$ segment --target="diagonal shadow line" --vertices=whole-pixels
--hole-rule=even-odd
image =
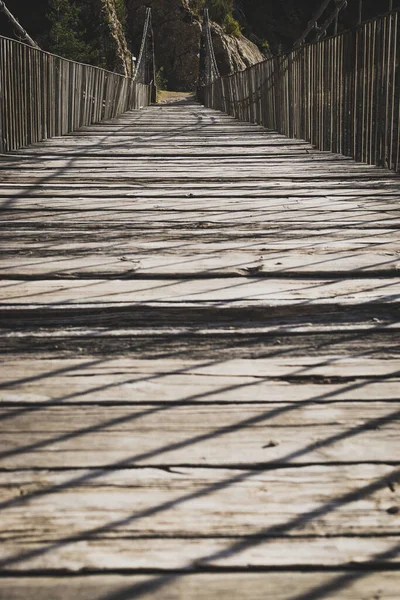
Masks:
[[[222,360],[214,360],[202,363],[196,362],[186,367],[169,371],[156,372],[155,374],[133,380],[121,381],[102,386],[91,388],[80,393],[76,393],[65,396],[52,398],[51,400],[40,403],[39,408],[44,406],[50,403],[54,403],[93,392],[118,387],[123,384],[128,383],[145,381],[162,376],[168,377],[179,374],[183,374],[203,368],[226,362],[226,358]],[[0,390],[7,390],[16,386],[39,381],[44,379],[48,379],[57,375],[67,374],[104,364],[110,363],[110,360],[104,358],[85,362],[54,370],[36,374],[32,376],[10,380],[0,384]],[[340,357],[333,357],[326,360],[301,367],[292,372],[285,374],[292,376],[301,374],[313,369],[329,365],[341,360]],[[397,377],[400,372],[395,372],[382,375],[373,375],[374,380]],[[368,355],[368,352],[357,353],[357,356]],[[102,334],[112,330],[107,328],[102,330]],[[359,379],[364,379],[363,375],[356,378]],[[278,356],[285,352],[277,352]],[[259,374],[252,377],[260,378]],[[265,378],[272,378],[266,374]],[[82,371],[82,376],[86,375]]]
[[[87,147],[89,147],[90,148],[94,146],[92,145],[91,145]],[[74,155],[73,154],[72,161],[74,159]],[[15,196],[14,199],[18,197],[19,196]],[[50,178],[54,176],[54,174],[50,177]],[[112,135],[108,136],[108,137],[112,137],[110,136]],[[13,200],[12,198],[11,200]],[[204,126],[204,125],[203,124],[203,126]],[[192,127],[193,127],[193,126],[192,125]],[[106,139],[107,139],[107,138],[106,137]],[[101,142],[100,141],[100,143],[101,143]],[[117,144],[117,146],[118,146],[118,145]],[[63,170],[64,170],[64,169],[63,168]],[[47,178],[46,177],[46,179],[47,179]]]
[[[28,190],[25,190],[13,196],[1,204],[0,208],[7,209],[14,203],[20,199],[28,197],[42,186],[50,182],[63,174],[73,167],[74,162],[81,157],[75,154],[69,154],[69,161],[67,165],[58,168],[54,171],[33,184]],[[200,129],[208,127],[212,124],[203,122],[197,117],[197,123],[191,125],[183,126],[170,130],[163,137],[167,139],[171,138],[177,133],[184,131],[188,128],[196,132]],[[89,144],[79,147],[80,154],[86,150],[100,149],[108,139],[115,137],[115,132],[111,132],[101,138],[93,144]],[[111,145],[113,149],[127,147],[131,145],[126,143],[115,144]],[[38,155],[38,162],[42,160],[42,156]],[[127,125],[121,129],[129,128],[131,125]],[[26,151],[30,157],[35,155],[29,155],[29,149]],[[152,137],[147,135],[146,140]],[[47,149],[43,144],[43,150]],[[45,144],[45,141],[39,143]],[[8,169],[12,170],[12,166]],[[70,135],[73,139],[73,134]]]
[[[193,190],[193,196],[189,196],[196,204],[200,208],[212,206],[212,202],[218,200],[224,207],[239,206],[248,210],[255,204],[259,207],[265,209],[267,203],[269,211],[280,215],[283,201],[287,204],[293,204],[297,211],[302,210],[321,211],[325,206],[333,201],[339,206],[343,205],[342,211],[347,212],[349,208],[347,204],[364,203],[382,211],[381,204],[397,206],[393,191],[390,191],[390,196],[382,196],[378,198],[371,198],[370,192],[363,195],[354,196],[350,198],[330,192],[329,199],[324,191],[320,191],[318,195],[311,195],[311,190],[305,189],[295,195],[287,196],[293,189],[281,187],[277,188],[268,186],[264,190],[262,185],[256,190],[237,184],[229,191],[229,195],[223,195],[224,189],[215,184],[211,187],[204,186],[200,189],[189,183],[178,190],[175,188],[165,189],[164,194],[160,196],[159,187],[139,184],[114,185],[115,190],[113,198],[121,203],[122,208],[126,206],[129,200],[133,200],[144,206],[146,202],[154,202],[158,200],[165,200],[169,208],[177,210],[178,205],[173,202],[187,200],[187,193]],[[22,211],[30,212],[34,210],[63,211],[69,212],[78,201],[84,190],[86,198],[94,198],[98,202],[103,204],[104,208],[109,208],[107,197],[104,193],[104,187],[96,187],[86,184],[79,190],[60,188],[59,202],[52,204],[54,197],[50,186],[43,189],[38,194],[29,192],[27,200],[32,200],[22,208],[9,208],[8,212],[12,215]],[[7,188],[13,185],[0,184],[0,197],[5,196]],[[43,206],[36,204],[38,199],[48,202]],[[325,222],[324,227],[330,228],[330,224]],[[70,203],[66,204],[67,199]]]
[[[161,575],[140,583],[135,584],[124,589],[101,596],[98,600],[131,600],[156,591],[167,586],[171,583],[183,578],[189,576],[190,565],[187,573],[183,575],[174,573]],[[351,572],[347,572],[335,578],[328,582],[309,590],[303,594],[296,595],[287,600],[319,600],[325,597],[331,598],[332,593],[346,588],[350,584],[371,575],[371,571],[361,570]],[[374,556],[370,562],[381,562],[390,560],[396,558],[400,552],[400,544],[397,544],[385,551]],[[340,572],[340,566],[336,569]]]
[[[277,415],[274,413],[282,414],[291,410],[297,410],[298,407],[302,407],[322,400],[326,400],[336,394],[336,390],[299,403],[276,409],[267,413],[266,418],[272,418]],[[35,497],[47,495],[52,493],[58,489],[53,487],[32,494],[28,494],[19,500],[21,502],[25,502]],[[142,411],[139,415],[135,415],[132,419],[133,420],[142,416],[165,410],[169,410],[171,408],[171,403],[170,405],[159,407],[156,409],[149,409],[146,411]],[[347,392],[355,387],[358,388],[369,385],[370,381],[363,381],[365,382],[353,384],[344,388],[341,392]],[[175,408],[175,405],[183,406],[193,401],[186,398],[175,403],[173,403],[172,408]],[[395,371],[393,374],[378,376],[379,381],[397,376],[399,372]],[[24,411],[18,411],[18,415],[22,412],[35,412],[41,409],[41,407],[28,408]],[[222,361],[211,361],[198,366],[198,368],[217,364]],[[161,448],[151,453],[152,456],[165,453],[163,452],[168,450],[168,446],[166,450]],[[266,377],[267,378],[261,378],[256,382],[251,382],[251,385],[262,383],[270,378]],[[121,383],[116,384],[111,384],[108,386],[98,386],[102,389],[106,389],[108,387],[118,387]],[[246,387],[250,384],[245,383],[240,386],[229,386],[229,389],[236,389],[240,387]],[[160,374],[141,379],[146,381],[154,378],[158,378]],[[191,443],[198,443],[190,439],[182,443],[186,445],[191,445]],[[15,453],[23,453],[27,451],[25,447],[21,449],[16,449]],[[120,468],[120,463],[115,463],[107,468]],[[298,370],[297,373],[307,371],[309,367],[305,366]],[[189,367],[183,370],[178,370],[177,373],[182,373],[192,369],[192,366]],[[86,480],[97,477],[97,472],[88,476]],[[212,438],[220,434],[217,432],[212,432],[208,435]],[[320,362],[320,365],[328,364],[333,361],[330,360]],[[58,442],[60,438],[56,438],[46,443],[51,443]],[[232,426],[223,431],[227,433],[232,432]],[[0,504],[0,510],[8,506],[6,502],[5,504]],[[240,423],[234,428],[238,429],[242,427]],[[137,460],[134,456],[128,463]],[[108,425],[103,423],[98,427],[104,427]],[[280,355],[285,352],[280,351],[275,354]],[[81,432],[74,432],[77,436],[81,435]],[[204,396],[214,393],[214,391],[207,393]],[[100,468],[101,475],[105,471]],[[71,485],[73,485],[75,480],[71,480]],[[63,484],[63,489],[68,486]],[[16,414],[12,413],[11,418]],[[224,387],[222,391],[227,391]],[[92,389],[87,393],[92,393]],[[82,478],[78,478],[79,483]],[[120,419],[126,419],[126,416]],[[161,377],[165,376],[161,373]],[[127,464],[125,460],[123,464]],[[75,398],[76,394],[73,395]]]
[[[359,570],[360,571],[346,573],[334,578],[330,581],[307,591],[306,593],[294,596],[287,600],[318,600],[328,596],[329,598],[332,592],[337,592],[347,587],[351,584],[372,574],[372,570],[367,571],[363,570]],[[378,562],[389,561],[399,556],[400,552],[400,544],[396,544],[385,551],[375,555],[370,562]]]
[[[178,276],[172,281],[168,281],[151,286],[146,286],[139,289],[126,291],[119,291],[107,294],[107,298],[114,296],[124,296],[149,292],[153,293],[157,290],[165,290],[165,288],[170,288],[174,289],[177,285],[187,284],[187,278]],[[221,287],[217,287],[206,291],[202,290],[197,292],[189,293],[181,292],[184,296],[189,297],[213,293],[221,292],[228,289],[235,289],[252,285],[259,285],[263,281],[259,278],[252,279],[246,278],[244,280],[239,276],[232,275],[231,279],[241,279],[238,282]],[[75,280],[74,283],[79,283],[71,288],[63,288],[61,279],[57,284],[62,286],[57,290],[52,289],[34,292],[23,296],[25,298],[32,296],[34,297],[57,294],[58,291],[77,292],[75,291],[104,285],[104,281],[100,279],[84,283]],[[297,288],[286,290],[282,293],[288,293],[292,291],[301,291],[314,288],[319,287],[315,282],[313,285],[305,286],[301,288]],[[74,304],[73,299],[53,301],[48,305],[55,306],[62,304]],[[90,295],[89,300],[92,302],[98,299],[104,300],[104,294],[98,295]],[[21,295],[7,297],[7,303],[11,303],[11,301],[21,299]],[[329,281],[319,284],[320,286],[334,285],[338,281]],[[252,297],[271,295],[278,292],[272,292],[267,294],[263,293],[257,294],[252,293]],[[164,301],[171,300],[170,296],[163,298],[157,298],[153,301]],[[132,281],[142,281],[144,284],[144,279],[131,280]],[[388,284],[380,287],[386,287],[390,285]]]
[[[298,249],[310,247],[310,240],[312,243],[312,248],[316,247],[326,245],[327,241],[326,237],[328,232],[329,236],[334,236],[333,239],[328,238],[331,244],[336,245],[347,238],[354,229],[357,233],[356,238],[359,249],[366,247],[376,247],[381,248],[388,244],[393,243],[393,240],[381,241],[376,238],[383,237],[388,235],[397,234],[398,229],[392,227],[388,228],[372,228],[374,241],[371,240],[372,235],[368,228],[360,228],[352,225],[342,228],[337,225],[331,226],[325,226],[323,230],[319,232],[312,231],[312,237],[308,240],[304,241],[304,223],[301,230],[298,225],[287,224],[279,228],[279,235],[286,233],[289,242],[296,242]],[[279,244],[278,235],[278,228],[266,229],[261,222],[262,229],[257,228],[256,231],[260,235],[261,231],[262,237],[257,241],[247,245],[256,247],[261,244],[265,243],[271,236],[275,245]],[[212,234],[218,233],[218,242],[220,242],[221,228],[223,228],[223,240],[230,241],[232,238],[230,223],[216,223],[211,229]],[[248,239],[250,242],[254,240],[254,224],[249,224],[243,223],[244,229],[234,230],[235,234],[235,242],[238,237],[238,231],[240,234],[239,239]],[[195,231],[198,235],[204,235],[204,231],[200,231],[190,223],[191,229],[182,229],[182,224],[177,228],[173,228],[182,235],[186,235],[188,230],[192,235]],[[157,232],[162,232],[163,222],[154,224]],[[33,225],[28,222],[28,234],[37,234],[37,229],[29,230]],[[141,234],[152,233],[155,227],[149,227],[149,222],[148,226],[144,233],[141,229]],[[72,225],[76,228],[76,224],[81,225],[86,223],[75,221]],[[130,232],[126,228],[126,223],[119,223],[121,228],[123,224],[126,232]],[[13,225],[14,221],[8,221],[7,226]],[[131,223],[130,225],[137,232],[137,227]],[[362,242],[365,238],[369,239],[368,243]],[[281,242],[276,251],[281,250]],[[24,228],[19,234],[25,234]],[[210,226],[206,229],[210,233]],[[335,237],[340,233],[342,237]],[[136,202],[136,197],[132,199]],[[117,235],[121,235],[120,230]],[[113,227],[117,226],[114,222]],[[354,235],[350,238],[353,240]],[[249,225],[253,225],[250,229]],[[345,236],[343,239],[343,232]]]
[[[109,361],[106,359],[95,359],[76,365],[70,365],[67,367],[56,369],[52,371],[48,371],[44,373],[41,373],[27,377],[11,380],[4,383],[0,383],[0,390],[8,389],[8,388],[26,384],[39,381],[63,374],[70,373],[82,369],[99,366]]]
[[[257,533],[257,538],[253,536],[235,543],[224,550],[196,559],[196,565],[205,564],[230,557],[243,551],[265,543],[268,537],[282,536],[292,530],[302,526],[305,521],[311,521],[331,513],[344,506],[360,500],[378,491],[387,486],[387,475],[367,485],[338,497],[316,508],[296,516],[284,523],[261,529]],[[128,589],[101,597],[101,600],[127,600],[133,597],[138,598],[144,593],[156,590],[181,577],[181,574],[171,575],[167,579],[163,575],[147,582],[136,584]],[[292,600],[311,600],[314,596],[305,595]],[[395,480],[400,478],[400,469],[393,472],[392,476]],[[382,554],[387,560],[392,553],[386,552]],[[194,567],[189,563],[183,568],[188,570]],[[396,555],[400,548],[400,545],[395,547]]]
[[[205,362],[187,366],[171,371],[152,374],[144,376],[92,387],[86,390],[72,393],[61,397],[53,398],[45,402],[31,406],[26,406],[21,409],[16,408],[11,414],[0,415],[0,421],[10,420],[22,414],[38,412],[47,406],[65,402],[69,400],[81,398],[90,394],[116,388],[131,383],[142,383],[156,380],[175,375],[183,374],[203,368],[216,365],[225,362],[224,360],[210,360]],[[95,366],[109,362],[107,358],[97,361],[92,361],[83,367]],[[75,371],[81,369],[82,365],[77,366],[54,373],[58,374],[65,372]],[[174,401],[169,404],[160,408],[167,410],[170,406],[174,407]],[[28,381],[36,381],[37,377],[27,378]],[[21,382],[17,380],[16,382],[12,382],[12,386],[18,385]],[[8,384],[4,384],[4,386],[0,386],[0,391],[2,387],[7,389]],[[107,427],[109,422],[105,422],[102,426]],[[186,398],[175,402],[185,402]],[[0,452],[0,460],[5,457]],[[27,381],[22,379],[21,384]],[[153,404],[150,400],[147,404]],[[139,414],[134,418],[139,418]],[[143,414],[147,414],[146,410]]]
[[[174,408],[187,405],[216,393],[214,392],[216,391],[194,394],[186,398],[170,403],[165,406],[152,407],[137,414],[131,415],[126,415],[113,419],[111,419],[96,426],[87,427],[74,432],[70,432],[63,435],[54,437],[1,453],[0,460],[2,460],[44,448],[54,443],[59,443],[100,431],[106,428],[122,424],[127,422],[131,423],[147,416],[168,411]],[[162,447],[159,449],[138,456],[133,460],[144,460],[172,450],[175,450],[229,433],[235,430],[259,423],[271,418],[280,413],[282,409],[276,409],[269,414],[264,413],[243,421],[233,426],[228,426],[221,428],[209,433],[199,435],[184,441]],[[226,386],[219,389],[219,393],[222,393],[261,384],[260,380],[256,382]],[[291,406],[290,410],[295,410]]]
[[[10,413],[4,414],[0,414],[0,422],[12,419],[22,414],[38,412],[47,406],[55,404],[58,402],[62,403],[69,400],[81,398],[86,395],[119,387],[131,383],[136,383],[152,381],[162,378],[182,374],[194,374],[199,369],[225,363],[226,359],[218,360],[205,361],[207,362],[197,362],[175,370],[147,375],[143,377],[110,383],[106,385],[92,387],[84,391],[76,392],[49,400],[33,406],[25,406],[22,408],[17,408]],[[103,358],[98,361],[91,361],[82,365],[77,365],[39,375],[7,382],[0,386],[0,390],[35,381],[55,375],[67,372],[71,372],[85,368],[109,362]],[[341,360],[341,356],[336,358],[330,358],[311,365],[305,365],[286,375],[292,376],[304,374],[313,369],[329,365]],[[372,381],[376,382],[388,379],[396,378],[400,372],[396,372],[377,375],[365,382],[365,377],[359,377],[356,379],[364,379],[364,385],[369,385]],[[267,375],[263,377],[257,375],[257,383],[263,383],[270,380],[271,376]],[[274,352],[272,356],[278,357],[288,353],[289,350],[281,350]],[[358,357],[369,355],[370,351],[364,351],[357,354]],[[174,408],[174,404],[172,400],[166,408],[166,410],[170,407]],[[348,391],[345,388],[337,391],[341,393]],[[188,399],[182,399],[176,402],[183,402]],[[320,399],[328,401],[329,397]],[[169,353],[167,357],[175,356]],[[149,401],[148,404],[154,404],[154,402]],[[315,401],[319,402],[318,397]],[[180,355],[180,351],[176,354]]]
[[[75,159],[73,155],[69,160],[67,165],[60,167],[53,172],[43,177],[37,181],[33,184],[26,190],[25,189],[21,192],[12,196],[0,204],[0,209],[6,210],[10,207],[17,201],[20,199],[28,197],[42,186],[53,181],[56,178],[61,175],[73,166]],[[110,138],[112,134],[104,136],[98,142],[99,145],[103,144],[109,136]],[[89,145],[84,149],[88,149],[93,146]],[[4,168],[0,169],[4,171]]]
[[[74,154],[71,154],[67,165],[60,167],[53,172],[42,178],[27,189],[11,197],[7,200],[0,204],[0,209],[7,209],[20,199],[28,197],[42,186],[51,182],[72,167],[74,163],[80,157]],[[86,150],[93,150],[93,148],[101,148],[106,141],[115,137],[115,132],[111,132],[103,137],[95,136],[101,138],[94,143],[96,144],[87,144],[79,148],[80,154]],[[200,128],[208,127],[210,123],[202,123],[201,118],[197,118],[197,123],[190,125],[181,127],[169,132],[165,137],[170,138],[173,133],[178,133],[188,128],[188,127],[196,131]],[[111,145],[113,149],[127,146],[127,144],[120,143]],[[45,150],[45,140],[39,143],[42,144],[43,150]],[[43,160],[39,154],[37,161]],[[127,125],[121,128],[124,129],[131,127]],[[29,149],[27,150],[29,157],[36,155],[29,155]],[[73,133],[69,135],[73,138]],[[86,132],[90,134],[90,131]],[[5,170],[3,167],[1,170]]]
[[[96,137],[95,139],[100,138],[99,142],[89,144],[80,146],[76,153],[68,153],[71,159],[87,157],[85,150],[98,149],[108,140],[116,137],[127,129],[129,135],[132,130],[145,126],[139,122],[143,116],[143,109],[134,109],[110,120],[97,122],[79,129],[74,132],[70,132],[62,137],[73,143],[74,138]],[[203,128],[212,124],[210,123],[204,123],[202,118],[193,113],[193,115],[196,119],[195,123],[169,129],[162,137],[168,139],[173,135],[192,130],[196,132],[199,127]],[[52,142],[58,139],[54,137],[34,144],[35,149],[40,148],[41,143],[45,155],[45,159],[60,159],[60,154],[51,154],[51,151],[46,152],[48,146],[52,147]],[[29,147],[19,151],[23,158],[27,158],[32,162],[39,162],[43,161],[43,155],[29,152]],[[98,127],[100,124],[110,128],[114,125],[118,126],[119,128],[102,137]],[[0,155],[0,158],[4,158],[5,162],[14,158],[20,158],[19,154],[8,153],[4,155]],[[118,121],[122,121],[126,115],[132,116],[132,113],[136,118],[119,127]],[[112,145],[113,148],[126,147],[128,144],[121,143]],[[150,138],[159,137],[159,133],[150,136],[147,132],[144,141]],[[76,135],[82,133],[85,135]],[[62,156],[66,156],[65,152]]]
[[[269,292],[250,292],[242,297],[213,300],[219,304],[223,304],[234,301],[238,302],[250,299],[255,301],[264,299],[268,296],[286,295],[293,292],[300,294],[308,290],[340,284],[346,280],[344,274],[342,277],[324,281],[320,283],[315,282],[311,285]],[[240,279],[240,281],[211,289],[188,293],[183,290],[180,294],[188,301],[195,296],[203,296],[207,294],[220,294],[227,290],[232,290],[265,284],[265,280],[259,277],[255,278],[244,278],[232,275],[229,279]],[[169,281],[148,287],[143,287],[139,289],[107,293],[107,300],[113,296],[131,296],[135,294],[152,294],[156,292],[168,288],[173,290],[176,286],[188,284],[187,278],[178,277],[173,281]],[[60,290],[48,289],[34,292],[23,297],[36,297],[66,292],[70,294],[77,291],[104,285],[104,280],[95,280],[88,283],[81,283],[71,288],[61,286],[62,279],[57,285],[61,285]],[[372,293],[398,285],[397,279],[392,282],[379,285],[375,281],[373,286],[359,290],[344,292],[326,296],[321,299],[335,300],[333,298],[351,296],[363,293]],[[155,299],[145,298],[143,302],[149,301],[158,302],[173,301],[176,295],[166,295]],[[53,306],[67,304],[72,306],[76,304],[73,297],[65,300],[58,300],[46,304]],[[384,296],[380,296],[378,300],[396,300],[400,298],[400,293]],[[307,305],[316,302],[313,298],[303,300],[300,298],[295,302],[300,305]],[[93,302],[100,299],[104,301],[104,294],[90,295],[88,301]],[[7,304],[12,304],[12,301],[22,299],[21,295],[7,297]],[[394,276],[389,274],[388,279],[393,280]],[[133,282],[137,280],[128,280]]]
[[[196,211],[195,207],[183,210],[179,207],[162,209],[162,213],[156,208],[147,208],[139,206],[128,206],[126,202],[124,205],[107,208],[103,206],[99,208],[78,210],[52,208],[26,209],[19,209],[22,213],[9,215],[7,223],[11,223],[14,228],[18,225],[35,223],[39,217],[47,217],[51,225],[58,223],[57,219],[62,219],[65,223],[73,222],[73,216],[78,214],[81,220],[87,217],[88,224],[100,222],[99,216],[93,213],[97,210],[101,210],[101,216],[111,216],[117,222],[121,222],[133,214],[140,216],[143,223],[163,223],[167,221],[171,221],[179,225],[193,222],[202,223],[213,223],[216,227],[226,224],[236,225],[237,221],[246,225],[258,224],[261,220],[266,225],[277,222],[270,210],[262,213],[261,209],[248,208],[237,210],[227,207],[222,207],[213,209],[202,207]],[[279,222],[282,226],[307,225],[324,222],[327,214],[331,214],[327,209],[315,211],[302,218],[293,215],[293,209],[291,209],[292,217],[287,219],[279,218]],[[348,223],[344,217],[334,219],[330,217],[331,228],[335,226],[349,229],[369,225],[371,221],[354,219],[353,215]],[[382,211],[375,211],[374,226],[389,228],[387,221],[394,221],[394,218],[375,218]],[[1,224],[6,223],[2,219]],[[198,214],[200,209],[202,214]]]
[[[272,461],[262,469],[258,470],[245,471],[222,482],[215,483],[200,490],[183,495],[179,498],[169,501],[135,514],[113,521],[101,526],[66,537],[51,543],[44,547],[15,555],[0,561],[0,570],[18,563],[45,555],[52,551],[85,539],[100,535],[108,531],[125,526],[139,520],[178,506],[188,501],[200,498],[233,485],[250,479],[265,470],[269,470],[274,463]],[[377,481],[357,490],[345,494],[317,509],[312,510],[290,520],[285,524],[272,526],[264,529],[258,533],[263,536],[281,535],[289,530],[301,525],[304,519],[314,519],[324,515],[339,507],[359,499],[387,486],[388,476],[386,475]],[[400,417],[400,409],[383,417],[371,420],[364,424],[331,436],[322,440],[310,444],[281,458],[279,462],[285,464],[311,452],[328,446],[332,444],[358,435],[367,430],[376,428],[391,422],[395,419]],[[225,558],[262,542],[252,537],[233,544],[229,549],[215,553],[202,559],[207,561]],[[400,468],[391,474],[390,481],[400,480]],[[112,467],[119,468],[132,464],[132,459],[123,461]],[[104,474],[105,469],[99,469],[89,477],[91,480]],[[18,505],[22,502],[18,499],[7,502],[7,508]],[[84,475],[75,480],[75,484],[87,481],[89,475]],[[183,442],[178,444],[170,445],[175,449],[184,447],[187,443]],[[143,456],[147,459],[151,453],[146,453],[135,460],[143,460]],[[54,491],[59,491],[64,485],[54,486]],[[36,497],[41,496],[40,491]]]
[[[334,340],[327,340],[322,336],[321,340],[314,340],[310,342],[301,341],[301,347],[303,352],[310,351],[314,354],[316,350],[323,351],[342,344],[347,345],[364,339],[371,335],[371,330],[357,330],[355,335],[345,335]],[[161,359],[173,357],[186,357],[187,351],[185,347],[172,350],[168,346],[174,343],[174,339],[169,336],[164,336],[161,341],[167,345],[163,351],[157,349],[156,356]],[[277,351],[276,344],[267,350],[265,348],[261,356],[271,358],[290,354],[293,349],[291,344]],[[153,358],[155,356],[153,346],[155,345],[153,340],[145,340],[138,338],[139,348],[142,353],[145,352],[145,356]],[[245,336],[244,340],[235,340],[238,347],[247,347],[249,343],[260,342],[261,336]],[[370,347],[362,352],[357,351],[356,356],[373,356],[375,352],[373,347]],[[217,346],[218,349],[227,349],[227,343],[226,336],[223,335],[220,342]],[[296,341],[297,337],[295,333],[292,340]],[[181,338],[186,339],[186,336],[182,334]],[[0,350],[0,355],[5,353]],[[376,333],[382,333],[379,329]],[[225,341],[225,344],[220,343]]]
[[[125,423],[131,423],[147,416],[168,411],[178,407],[187,405],[216,393],[216,389],[211,391],[194,394],[183,399],[160,406],[150,408],[133,415],[125,415],[104,422],[97,425],[84,428],[45,440],[40,441],[4,452],[0,453],[0,460],[2,460],[44,448],[54,443],[60,443],[96,432]],[[318,401],[325,400],[337,394],[337,389],[307,400],[274,409],[244,420],[232,425],[218,428],[211,432],[199,435],[184,441],[162,447],[157,450],[142,454],[134,460],[141,461],[157,455],[211,439],[225,435],[234,431],[258,424],[290,412],[295,411]],[[270,377],[265,377],[255,381],[224,386],[218,389],[218,395],[227,392],[252,388],[268,381]],[[353,383],[343,388],[342,393],[356,390],[369,385],[370,381],[363,381]],[[400,371],[395,371],[390,377],[398,376]],[[109,386],[119,386],[120,382]],[[389,379],[386,374],[382,379]],[[100,389],[105,388],[101,385]]]
[[[134,210],[141,213],[153,213],[160,207],[152,205],[159,199],[163,199],[163,213],[176,215],[181,213],[185,215],[202,211],[204,216],[221,215],[228,211],[232,214],[253,216],[254,213],[273,217],[288,214],[292,216],[320,216],[328,213],[334,215],[354,215],[355,208],[353,203],[349,206],[337,202],[337,208],[332,207],[332,200],[324,202],[322,197],[319,203],[307,203],[307,197],[299,197],[283,209],[280,203],[274,204],[268,195],[261,196],[251,195],[248,191],[230,198],[216,192],[212,196],[211,192],[200,194],[196,192],[188,195],[185,190],[181,190],[172,195],[156,196],[142,190],[115,190],[112,205],[106,202],[107,198],[102,195],[100,190],[87,190],[83,189],[75,191],[75,196],[69,195],[65,190],[61,190],[56,202],[48,190],[43,190],[37,195],[30,195],[22,207],[9,208],[6,212],[8,218],[13,217],[13,221],[17,222],[31,219],[37,214],[43,213],[54,218],[74,214],[80,217],[86,214],[94,216],[95,212],[100,209],[106,213],[112,213],[115,207],[116,213],[126,214]],[[371,216],[387,213],[398,212],[395,207],[390,209],[383,207],[376,201],[373,208],[362,210]],[[85,191],[85,198],[97,201],[92,207],[81,205],[79,201]],[[337,226],[335,222],[329,222],[328,228]],[[286,196],[281,196],[281,200],[285,200]],[[134,207],[129,203],[134,200]],[[357,209],[359,215],[362,209]],[[328,227],[325,221],[324,228]],[[285,220],[284,225],[289,225]],[[366,226],[370,223],[365,221]],[[345,223],[348,229],[349,224]],[[41,200],[43,204],[37,202]]]

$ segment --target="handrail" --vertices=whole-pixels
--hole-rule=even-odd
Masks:
[[[245,70],[212,82],[204,88],[205,105],[228,113],[241,120],[255,122],[293,138],[306,139],[318,149],[351,156],[358,161],[388,168],[398,172],[400,168],[400,11],[396,10],[366,22],[348,31],[312,44],[305,45],[284,56],[274,57],[252,66]]]
[[[0,37],[0,153],[5,153],[52,137],[66,134],[88,125],[115,117],[127,111],[149,105],[154,97],[154,81],[137,80],[93,66],[72,61],[5,37]]]
[[[21,40],[25,40],[27,44],[35,48],[39,48],[38,44],[31,38],[27,32],[21,25],[18,20],[10,11],[5,4],[4,0],[0,0],[0,12],[3,12],[21,37]]]

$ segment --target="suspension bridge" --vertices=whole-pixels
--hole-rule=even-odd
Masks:
[[[1,525],[0,592],[1,600],[126,600],[132,598],[201,600],[206,598],[308,600],[324,598],[393,600],[399,597],[399,318],[399,146],[400,80],[399,11],[395,10],[346,32],[295,47],[291,55],[271,58],[240,73],[221,78],[213,51],[209,19],[205,16],[201,49],[198,100],[184,94],[167,103],[154,103],[154,52],[150,10],[147,14],[140,58],[134,77],[126,77],[50,55],[31,46],[0,37],[0,188],[2,244],[1,251],[0,521]]]

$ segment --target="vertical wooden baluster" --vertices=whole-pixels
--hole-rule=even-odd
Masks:
[[[392,86],[392,100],[391,121],[390,126],[389,159],[390,161],[389,168],[395,170],[397,166],[394,154],[394,149],[397,129],[399,124],[396,120],[396,98],[398,102],[399,79],[397,66],[398,62],[398,26],[399,26],[398,19],[398,13],[396,12],[393,17],[393,47],[391,59],[392,70],[391,74]]]
[[[391,122],[391,102],[392,100],[390,91],[393,84],[391,77],[391,60],[390,60],[392,52],[392,17],[388,15],[385,19],[386,28],[385,26],[387,40],[386,47],[385,70],[384,74],[385,84],[385,125],[383,143],[382,166],[389,167],[390,162],[389,153],[390,143],[389,138],[390,134],[389,130],[389,126]]]

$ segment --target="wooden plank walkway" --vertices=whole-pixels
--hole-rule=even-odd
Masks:
[[[400,245],[399,179],[397,175],[332,155],[188,102],[148,108],[0,158],[1,248],[0,527],[0,599],[5,600],[124,600],[132,598],[198,600],[207,598],[297,600],[322,598],[398,600],[400,582],[399,355]]]

